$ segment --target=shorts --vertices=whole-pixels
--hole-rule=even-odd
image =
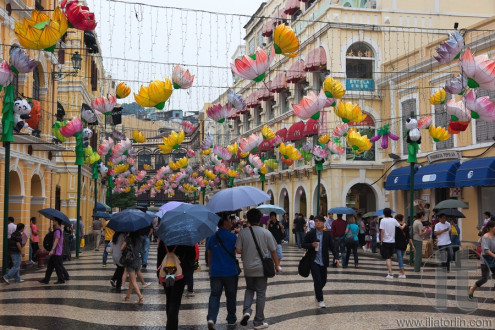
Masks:
[[[128,274],[129,273],[135,273],[139,272],[141,268],[141,264],[137,266],[133,265],[125,267],[125,268]]]
[[[395,251],[395,243],[389,243],[383,242],[381,245],[380,250],[381,256],[385,259],[391,259],[391,258]]]

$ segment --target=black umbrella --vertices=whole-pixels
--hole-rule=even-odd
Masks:
[[[42,215],[51,220],[60,220],[63,224],[71,226],[71,223],[69,219],[66,215],[59,211],[55,209],[51,208],[47,208],[37,211]]]
[[[448,209],[442,209],[436,214],[439,216],[444,215],[448,217],[455,218],[465,218],[465,215],[461,212],[456,209],[450,208]]]
[[[103,212],[97,212],[92,215],[93,218],[99,218],[110,219],[111,217],[111,215],[107,213]]]

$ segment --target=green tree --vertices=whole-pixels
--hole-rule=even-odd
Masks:
[[[135,193],[135,188],[131,186],[131,190],[127,193],[111,193],[109,202],[112,207],[117,207],[121,209],[124,209],[136,205],[136,201],[137,199]]]

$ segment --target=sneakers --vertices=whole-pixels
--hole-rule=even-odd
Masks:
[[[45,284],[49,284],[49,281],[47,281],[44,279],[40,280],[39,279],[39,283]]]
[[[194,292],[187,292],[186,296],[187,298],[191,298],[195,296]]]
[[[325,301],[321,301],[318,303],[320,308],[326,308],[326,306],[324,302]]]
[[[19,280],[17,280],[16,283],[22,283],[26,281],[22,279],[21,279]]]
[[[142,288],[145,288],[151,285],[151,282],[144,282],[146,283],[142,285]]]
[[[394,278],[393,274],[388,274],[386,277],[387,280],[393,280]]]
[[[254,329],[264,329],[269,327],[268,323],[263,323],[263,324],[255,326],[254,325]]]
[[[107,268],[108,267],[107,264],[103,264],[102,266],[103,268]]]
[[[215,325],[214,321],[210,320],[208,320],[207,323],[208,329],[211,330],[215,330],[216,328],[215,329]]]
[[[112,279],[111,281],[110,279],[110,283],[112,287],[116,287],[116,281]]]
[[[4,283],[9,284],[10,284],[9,280],[4,276],[2,276],[2,279]]]
[[[243,326],[247,326],[248,321],[250,317],[250,314],[249,313],[245,313],[240,323]]]
[[[406,275],[404,274],[399,274],[398,278],[401,279],[406,279]]]

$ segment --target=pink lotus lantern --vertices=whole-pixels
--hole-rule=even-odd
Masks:
[[[464,100],[467,108],[471,109],[471,117],[474,119],[480,119],[489,122],[495,122],[495,105],[493,101],[491,101],[489,96],[486,96],[477,98],[476,92],[472,90],[464,96]]]
[[[333,134],[334,136],[341,137],[345,136],[347,132],[349,129],[349,125],[347,124],[340,124],[334,129]]]
[[[194,131],[197,128],[192,123],[188,121],[184,121],[182,124],[183,129],[186,135],[191,135]]]
[[[7,61],[3,60],[0,65],[0,86],[6,87],[6,86],[10,85],[14,77],[14,74],[11,69]]]
[[[459,63],[459,68],[463,74],[469,79],[467,83],[470,88],[475,88],[480,87],[489,90],[495,90],[495,60],[490,60],[486,54],[480,55],[474,57],[471,52],[470,48],[467,48],[465,52],[461,55]]]
[[[81,119],[74,117],[71,121],[67,122],[68,123],[64,126],[60,128],[60,132],[64,137],[68,138],[73,136],[77,133],[83,130],[83,123]]]
[[[273,45],[268,56],[263,48],[258,47],[256,53],[250,56],[245,55],[240,59],[236,59],[232,65],[231,63],[231,69],[234,74],[242,78],[249,80],[253,80],[256,82],[262,81],[265,77],[265,73],[268,69],[274,58],[275,52]]]
[[[99,97],[94,100],[91,104],[91,107],[99,114],[109,115],[113,109],[117,101],[117,98],[113,95],[108,94],[108,97]]]
[[[66,1],[68,0],[63,0],[60,5],[64,12],[70,24],[73,27],[79,30],[86,31],[91,31],[95,30],[97,23],[96,24],[94,13],[90,12],[88,7],[81,4],[76,0]]]
[[[186,69],[179,65],[175,65],[173,69],[172,76],[172,80],[174,89],[188,89],[192,86],[194,79],[194,75],[190,74],[189,70]]]
[[[223,106],[219,104],[215,104],[208,108],[206,111],[207,116],[213,120],[219,123],[223,123],[225,120],[229,115],[232,109],[230,105],[227,105]]]
[[[318,96],[313,92],[309,92],[308,96],[304,96],[302,100],[297,104],[293,104],[292,107],[296,116],[302,120],[306,120],[310,118],[314,119],[318,119],[320,115],[320,111],[326,106],[327,102],[327,98],[322,91]],[[334,102],[332,101],[330,104]]]
[[[253,151],[256,151],[257,147],[262,143],[263,139],[262,137],[256,134],[252,134],[246,139],[242,139],[240,143],[239,149],[241,153],[245,153]]]
[[[335,143],[333,142],[329,142],[327,145],[327,147],[331,154],[342,155],[345,153],[344,149]]]
[[[423,116],[417,121],[418,127],[418,129],[427,129],[431,126],[432,122],[432,117],[429,115],[425,115],[427,116]]]

